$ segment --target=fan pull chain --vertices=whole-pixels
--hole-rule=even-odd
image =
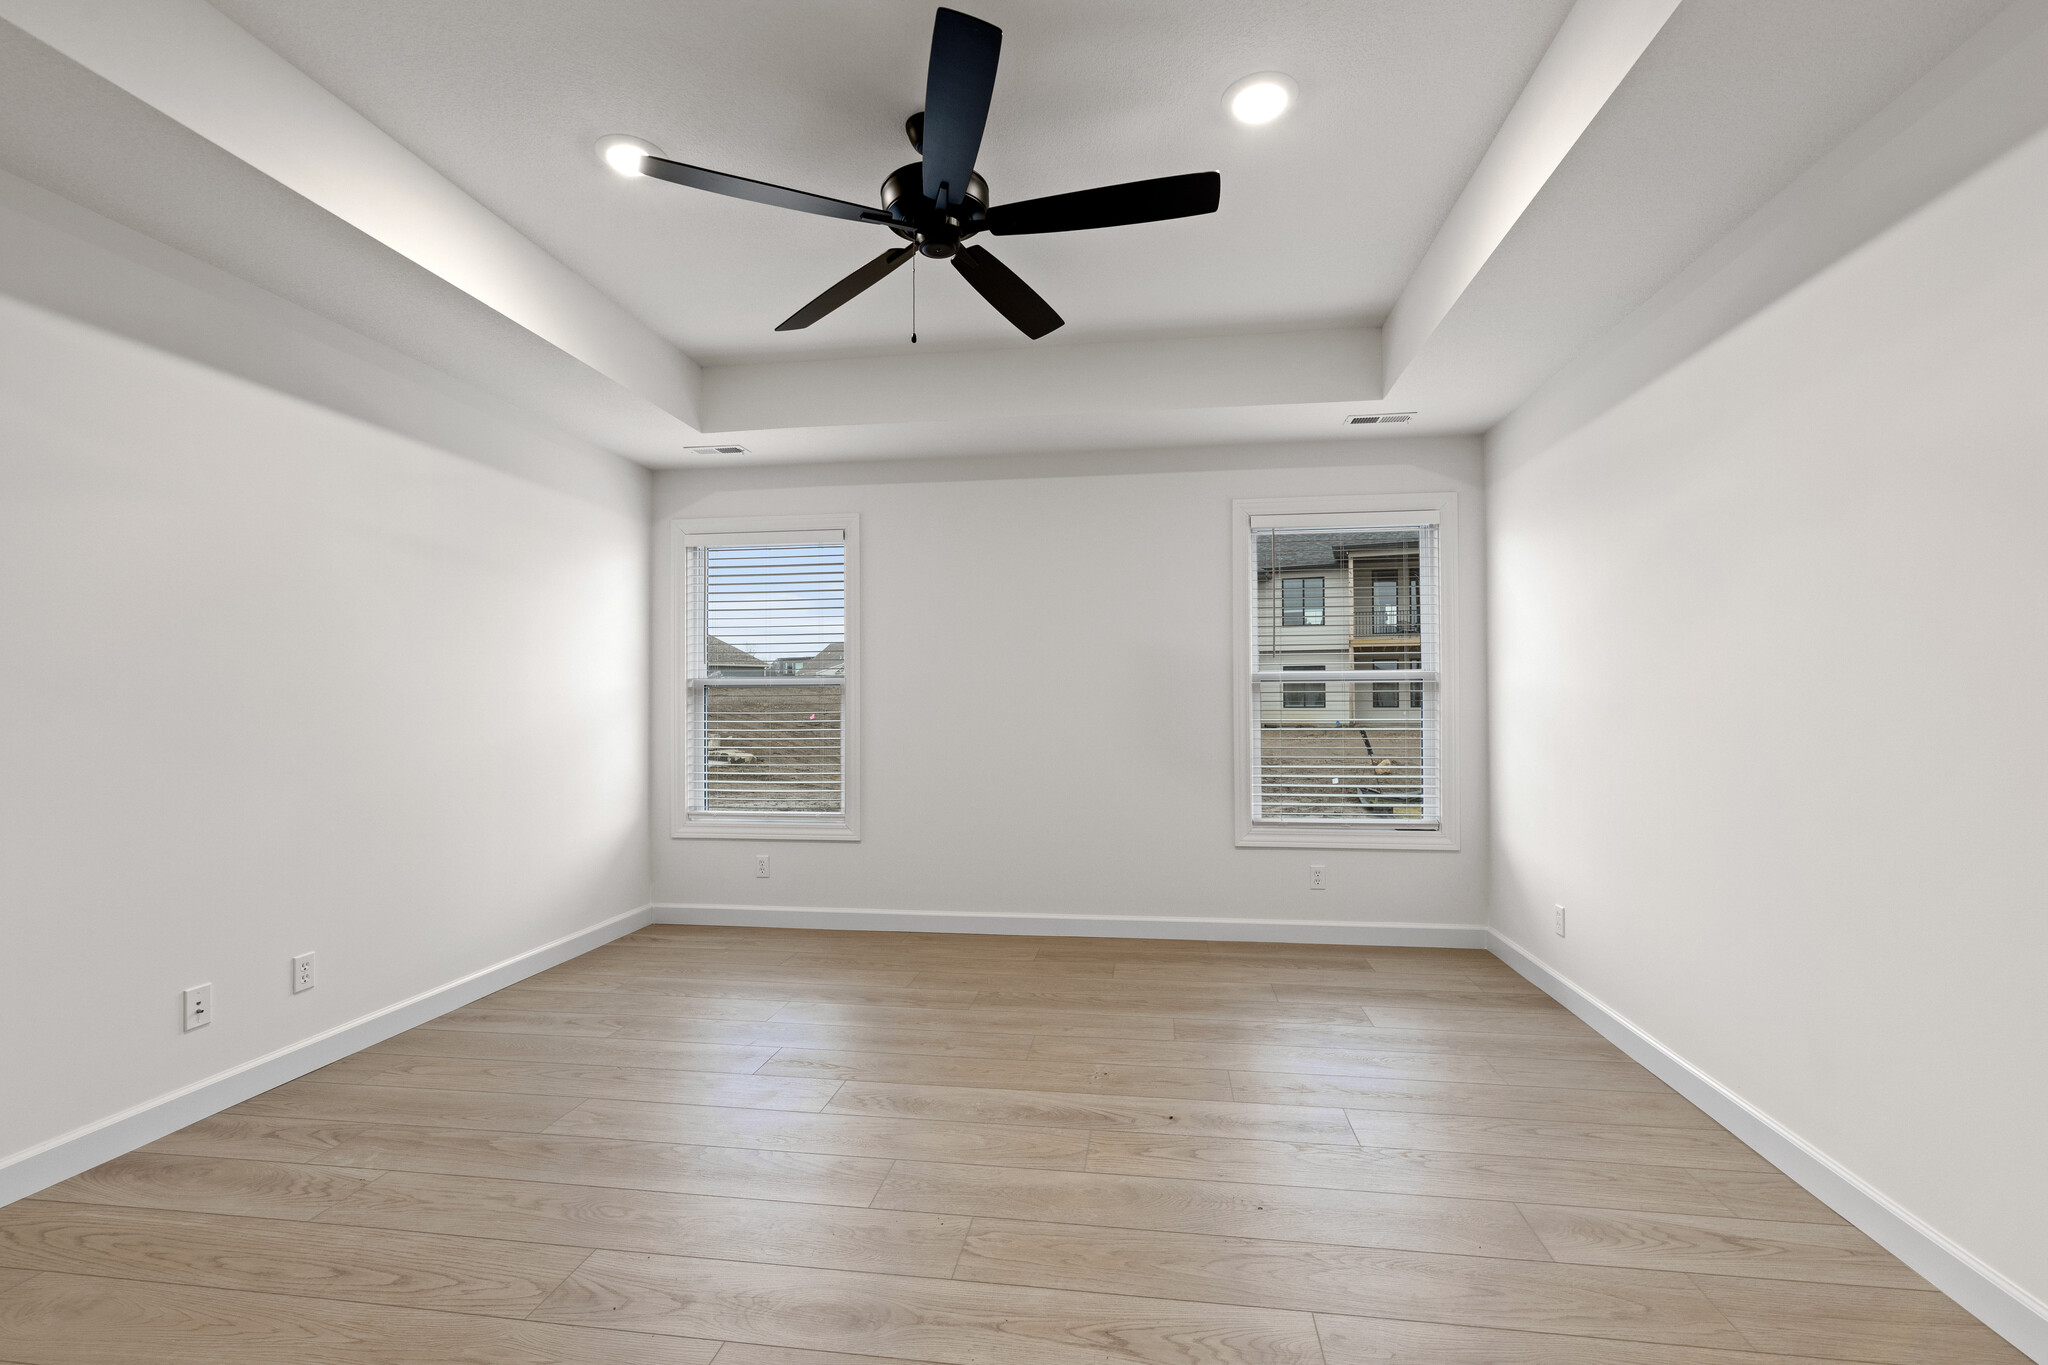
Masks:
[[[914,251],[911,261],[912,272],[911,279],[911,344],[917,344],[916,311],[916,265],[917,255]]]

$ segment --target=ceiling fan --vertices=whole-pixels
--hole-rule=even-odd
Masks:
[[[1205,172],[1156,178],[993,206],[986,181],[974,169],[993,92],[1002,35],[999,27],[943,6],[937,10],[929,59],[925,109],[906,120],[906,133],[922,159],[897,169],[883,183],[878,209],[677,162],[650,153],[640,157],[637,169],[643,175],[738,198],[816,214],[885,226],[910,244],[884,252],[820,294],[775,328],[781,332],[809,327],[889,275],[916,254],[949,261],[971,287],[1025,335],[1034,340],[1062,326],[1064,320],[1034,290],[984,248],[964,240],[983,231],[999,236],[1072,231],[1164,220],[1214,212],[1220,200],[1220,174]]]

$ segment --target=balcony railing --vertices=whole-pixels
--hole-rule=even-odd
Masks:
[[[1416,635],[1421,631],[1421,612],[1414,605],[1377,604],[1357,607],[1354,612],[1353,637]]]

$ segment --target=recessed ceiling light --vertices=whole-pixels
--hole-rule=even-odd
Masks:
[[[621,176],[632,177],[641,176],[641,159],[648,155],[658,156],[662,154],[659,149],[641,139],[624,135],[612,135],[600,139],[596,145],[597,152],[606,165]]]
[[[1232,86],[1225,94],[1225,103],[1236,120],[1251,125],[1263,125],[1278,119],[1291,105],[1297,96],[1297,87],[1289,77],[1277,72],[1265,72],[1246,77]]]

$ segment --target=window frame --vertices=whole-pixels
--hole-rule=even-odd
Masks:
[[[1304,681],[1300,683],[1285,683],[1282,688],[1282,703],[1284,709],[1306,709],[1321,710],[1328,709],[1327,683]],[[1282,671],[1303,672],[1327,672],[1327,665],[1282,665]]]
[[[1279,607],[1281,615],[1280,628],[1323,628],[1326,622],[1327,610],[1327,575],[1305,575],[1280,580]],[[1299,621],[1288,621],[1287,590],[1289,584],[1300,584],[1301,606],[1292,610],[1303,618]],[[1308,586],[1311,582],[1315,584],[1316,605],[1311,609],[1308,605]],[[1315,617],[1314,621],[1307,618],[1312,610]]]
[[[676,682],[670,698],[674,738],[671,748],[670,837],[794,841],[858,841],[860,837],[860,698],[862,650],[860,640],[860,517],[851,514],[673,518],[669,525],[670,576],[674,598],[671,613],[675,637],[671,665]],[[691,674],[693,595],[697,589],[690,571],[689,539],[694,536],[786,535],[811,531],[836,533],[843,537],[845,666],[841,688],[842,810],[833,816],[749,817],[690,811],[690,793],[695,789],[691,761],[698,732],[695,679]]]
[[[1458,649],[1457,496],[1453,491],[1404,494],[1363,494],[1233,500],[1232,505],[1233,770],[1236,847],[1339,848],[1452,851],[1460,848],[1460,791],[1456,767],[1457,723],[1461,680]],[[1258,693],[1253,677],[1259,666],[1257,628],[1257,573],[1253,517],[1302,516],[1304,525],[1335,524],[1338,517],[1357,516],[1366,524],[1403,525],[1402,516],[1428,517],[1435,521],[1433,564],[1428,568],[1434,580],[1437,613],[1435,746],[1438,817],[1434,827],[1319,826],[1254,820],[1253,785],[1257,781]]]

